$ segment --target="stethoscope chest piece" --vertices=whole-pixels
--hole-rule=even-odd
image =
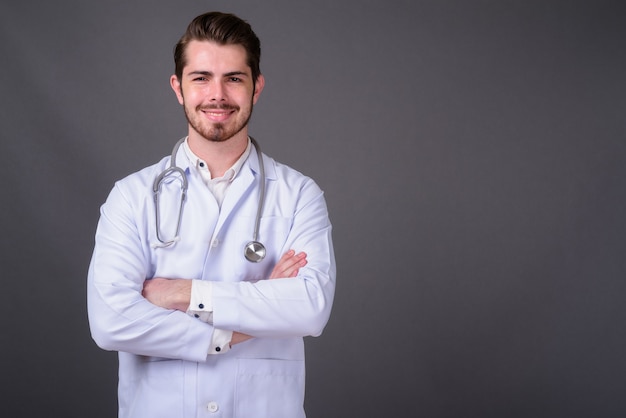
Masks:
[[[244,252],[244,256],[248,261],[257,263],[261,261],[265,258],[266,253],[266,249],[264,245],[257,241],[252,241],[245,245]]]

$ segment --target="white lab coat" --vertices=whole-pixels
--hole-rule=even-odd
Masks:
[[[260,263],[251,263],[243,257],[244,245],[252,239],[259,194],[259,168],[255,147],[227,192],[221,210],[180,147],[177,157],[178,166],[185,170],[189,183],[188,195],[184,208],[179,242],[169,248],[156,248],[155,215],[152,187],[155,177],[169,165],[169,157],[116,183],[101,211],[88,278],[88,315],[93,338],[102,349],[119,351],[119,418],[180,418],[213,417],[295,418],[304,417],[304,346],[302,337],[321,333],[330,315],[335,285],[335,262],[331,237],[331,227],[322,191],[311,179],[265,156],[266,196],[259,237],[267,249],[267,257]],[[248,333],[256,338],[234,346],[227,353],[207,355],[213,331],[213,326],[181,312],[162,309],[150,303],[141,296],[143,281],[155,277],[198,279],[213,281],[214,327]],[[165,238],[174,237],[178,210],[180,185],[171,179],[163,185],[161,199],[161,229]],[[307,252],[308,262],[296,278],[267,280],[275,262],[289,249]]]

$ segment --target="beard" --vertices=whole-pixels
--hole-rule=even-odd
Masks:
[[[224,142],[231,138],[243,130],[248,124],[252,114],[253,104],[251,100],[249,109],[245,110],[241,113],[241,107],[229,104],[205,106],[200,105],[193,110],[184,105],[185,116],[190,126],[199,134],[206,139],[213,142]],[[235,118],[224,123],[218,122],[211,122],[204,119],[201,112],[209,110],[230,110],[235,112]]]

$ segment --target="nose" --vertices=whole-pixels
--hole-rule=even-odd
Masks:
[[[210,93],[210,100],[213,101],[225,101],[226,99],[226,94],[225,87],[222,81],[220,80],[214,80],[211,86]]]

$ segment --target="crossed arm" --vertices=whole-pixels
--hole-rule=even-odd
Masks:
[[[149,302],[166,309],[177,310],[184,312],[188,309],[190,301],[192,280],[183,279],[153,278],[144,282],[142,294]],[[293,250],[290,250],[283,255],[274,268],[271,273],[269,279],[292,278],[298,274],[300,268],[307,264],[306,253],[303,252],[297,253]],[[247,340],[253,337],[249,335],[237,332],[233,332],[231,343],[233,345]]]

